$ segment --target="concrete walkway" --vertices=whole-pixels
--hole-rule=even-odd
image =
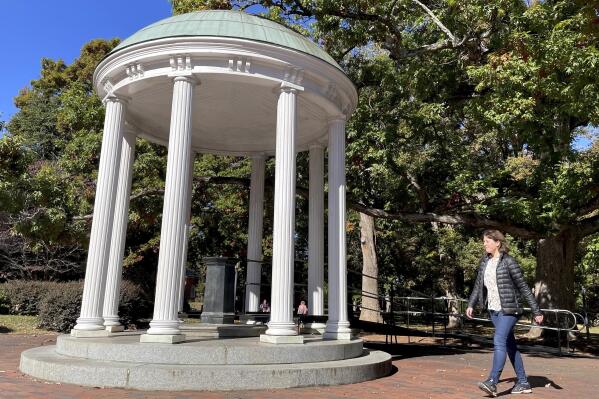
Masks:
[[[34,380],[18,371],[19,357],[23,350],[38,346],[55,344],[55,336],[35,336],[0,334],[0,398],[198,398],[278,398],[325,398],[330,399],[341,398],[372,399],[421,398],[482,398],[486,396],[476,387],[476,382],[486,377],[492,354],[488,349],[475,348],[464,351],[458,347],[444,349],[424,343],[407,345],[403,344],[395,345],[386,348],[394,357],[394,373],[389,377],[364,383],[332,387],[319,387],[277,390],[215,393],[199,392],[153,392],[90,388]],[[523,359],[534,391],[531,397],[544,398],[598,398],[599,386],[599,358],[560,357],[531,353],[526,353]],[[499,387],[500,396],[508,395],[513,382],[514,373],[508,362]],[[384,350],[386,346],[374,343],[374,348]]]

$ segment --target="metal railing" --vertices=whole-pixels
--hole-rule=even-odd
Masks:
[[[463,328],[468,321],[492,323],[491,319],[487,317],[474,317],[470,319],[465,316],[468,300],[458,297],[436,296],[430,296],[402,286],[401,290],[413,295],[395,296],[397,284],[391,282],[391,287],[386,291],[386,295],[382,295],[348,287],[350,293],[377,300],[390,305],[390,313],[380,309],[366,309],[372,311],[379,312],[382,316],[384,323],[389,325],[389,333],[399,320],[403,317],[407,331],[408,344],[411,340],[412,322],[414,317],[424,317],[426,328],[430,322],[430,332],[433,337],[437,336],[436,328],[439,320],[442,319],[443,335],[443,345],[446,345],[448,334],[448,325],[451,317],[459,319],[459,331],[463,333]],[[575,338],[586,328],[587,338],[589,337],[589,321],[585,306],[585,315],[565,309],[541,309],[545,319],[544,324],[540,325],[533,324],[533,316],[530,308],[522,308],[529,317],[530,323],[517,322],[515,326],[527,328],[536,328],[547,331],[556,331],[558,352],[562,354],[562,336],[566,333],[566,347],[570,352],[570,341]],[[358,271],[348,270],[349,273],[376,280],[380,290],[380,279],[374,276],[366,275]],[[385,343],[397,341],[397,337],[393,334],[386,333]],[[581,324],[583,328],[579,330],[577,326]]]
[[[399,304],[399,309],[394,309],[383,319],[392,327],[396,326],[396,316],[404,316],[406,321],[405,325],[408,330],[408,343],[411,337],[409,333],[412,328],[411,317],[416,316],[423,316],[430,320],[432,337],[436,337],[436,321],[441,318],[443,322],[443,334],[444,346],[448,335],[447,331],[450,317],[461,319],[459,331],[463,332],[464,321],[493,322],[487,317],[478,317],[468,318],[464,311],[468,301],[462,298],[442,297],[405,296],[393,298],[392,307]],[[537,325],[532,323],[533,316],[530,308],[522,308],[530,317],[529,324],[518,321],[515,325],[520,327],[533,328],[549,331],[556,331],[558,352],[562,354],[562,334],[566,334],[566,343],[567,351],[570,351],[570,338],[580,334],[582,330],[577,329],[580,323],[588,330],[587,319],[578,313],[563,309],[541,309],[546,321],[554,324]],[[425,303],[417,310],[413,310],[412,303],[417,302]],[[408,303],[403,310],[400,302]],[[457,306],[458,312],[448,310]],[[443,312],[437,311],[439,307],[444,308]],[[554,320],[549,320],[549,315],[553,315]],[[391,344],[394,339],[391,335]],[[388,334],[385,341],[388,342]]]
[[[384,290],[381,286],[381,280],[375,276],[371,276],[349,269],[347,273],[376,280],[381,292],[386,292],[386,296],[349,287],[347,293],[377,300],[380,303],[390,304],[390,311],[368,308],[360,305],[360,309],[370,310],[380,314],[384,324],[389,327],[385,339],[385,343],[393,342],[393,337],[397,343],[397,334],[394,333],[393,328],[399,325],[395,322],[404,319],[407,332],[408,343],[411,343],[411,331],[415,330],[413,323],[414,317],[424,317],[426,328],[430,321],[430,334],[436,338],[438,324],[442,319],[443,339],[443,345],[446,345],[448,335],[448,325],[451,318],[459,319],[459,331],[463,334],[465,323],[470,322],[477,322],[492,323],[491,319],[487,317],[474,317],[470,319],[466,317],[465,312],[467,305],[467,300],[459,297],[436,296],[430,296],[409,288],[404,287],[400,289],[414,295],[396,296],[396,284],[392,283],[390,289]],[[515,326],[527,328],[537,328],[548,331],[555,331],[557,335],[557,351],[562,354],[562,335],[566,333],[566,348],[570,351],[570,338],[578,336],[585,327],[589,337],[589,321],[585,311],[585,316],[579,313],[563,309],[540,309],[550,324],[538,325],[532,323],[533,315],[529,308],[523,308],[529,316],[530,323],[517,322]],[[246,291],[248,286],[255,285],[270,285],[263,283],[259,284],[246,282],[240,297],[242,313],[245,309]],[[263,265],[271,265],[271,259],[257,260],[242,258],[235,258],[242,263],[259,263]],[[294,282],[294,286],[306,288],[307,284]],[[295,263],[306,263],[306,261],[296,259]],[[583,329],[578,330],[579,324],[583,325]],[[347,306],[353,306],[348,301]],[[418,331],[428,333],[428,330]],[[553,320],[548,319],[551,314]]]

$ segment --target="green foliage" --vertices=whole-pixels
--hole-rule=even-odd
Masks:
[[[10,300],[6,291],[4,288],[4,285],[0,285],[0,314],[5,315],[3,314],[8,314],[10,310]]]
[[[121,283],[119,302],[119,314],[121,324],[126,327],[130,325],[139,323],[141,319],[152,317],[153,302],[149,297],[148,293],[140,286],[130,281],[126,280]]]
[[[3,293],[4,297],[8,299],[9,307],[8,311],[10,314],[21,315],[37,315],[39,311],[39,306],[41,301],[52,287],[54,283],[37,281],[14,280],[0,285],[0,289]]]
[[[38,328],[61,332],[68,332],[73,328],[80,313],[83,286],[81,282],[69,282],[67,283],[56,283],[53,286],[42,299],[39,305],[39,323]]]
[[[491,219],[511,228],[520,228],[536,236],[555,235],[571,229],[593,233],[598,201],[599,146],[576,151],[571,144],[592,124],[599,125],[598,23],[595,8],[589,2],[560,0],[539,2],[529,8],[521,1],[454,0],[443,2],[424,2],[443,25],[442,27],[415,1],[318,0],[313,2],[289,0],[273,1],[172,0],[173,14],[206,9],[251,9],[309,36],[335,57],[358,89],[360,104],[347,125],[347,188],[352,200],[391,212],[448,214]],[[0,140],[0,207],[8,215],[3,237],[15,239],[32,254],[63,253],[55,248],[86,248],[93,203],[104,112],[92,89],[92,73],[97,64],[119,40],[94,40],[83,47],[80,55],[70,66],[59,60],[42,59],[41,75],[14,99],[19,110],[7,124],[7,133]],[[389,283],[398,277],[404,286],[426,292],[467,292],[481,254],[479,230],[463,226],[414,224],[378,219],[377,246],[381,276]],[[124,274],[151,289],[157,259],[166,163],[166,149],[141,139],[137,141]],[[202,255],[244,255],[246,239],[248,188],[195,182],[193,193],[189,264],[198,267]],[[249,161],[240,158],[199,155],[194,166],[195,176],[249,177]],[[354,270],[361,268],[358,215],[348,215],[348,265]],[[514,237],[511,245],[530,282],[534,267],[534,245]],[[296,255],[305,257],[307,228],[306,201],[298,200]],[[264,255],[271,254],[272,193],[266,192]],[[306,157],[298,154],[298,184],[307,186]],[[71,269],[85,261],[82,249],[71,258]],[[267,179],[274,176],[272,161],[267,163]]]
[[[19,110],[6,125],[7,132],[0,140],[0,207],[9,215],[1,228],[0,255],[0,278],[70,278],[82,276],[81,265],[88,234],[86,225],[73,217],[84,215],[92,209],[97,164],[104,112],[100,101],[92,91],[92,75],[97,63],[120,41],[116,40],[93,40],[83,46],[79,58],[69,65],[60,60],[43,59],[40,79],[31,81],[31,86],[23,89],[14,100]]]
[[[80,315],[80,311],[83,288],[83,284],[80,280],[62,283],[44,283],[47,287],[47,291],[41,299],[39,303],[39,328],[61,332],[68,332],[76,324],[76,320]],[[139,323],[140,319],[149,317],[151,314],[152,304],[148,299],[148,295],[140,286],[128,281],[123,281],[121,285],[119,311],[120,321],[124,326]]]
[[[15,102],[21,109],[11,119],[7,125],[8,135],[3,136],[0,140],[4,140],[11,136],[21,141],[22,145],[34,152],[40,159],[55,159],[68,139],[60,134],[56,128],[57,116],[60,105],[59,99],[55,96],[46,96],[44,93],[27,89],[23,89]]]
[[[583,303],[581,295],[577,304],[579,309],[584,310],[582,305],[586,305],[586,310],[591,313],[589,317],[594,326],[599,322],[599,235],[595,234],[584,239],[579,250],[579,259],[576,276],[577,282],[579,287],[584,288],[586,303]]]
[[[176,15],[196,11],[215,9],[227,10],[232,8],[230,1],[224,0],[171,0],[173,14]]]

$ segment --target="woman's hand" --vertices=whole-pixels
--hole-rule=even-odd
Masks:
[[[534,317],[534,320],[536,324],[541,325],[543,321],[544,317],[542,314],[540,315],[538,315]]]
[[[472,307],[468,307],[466,310],[466,316],[470,319],[474,318],[473,317],[473,309]]]

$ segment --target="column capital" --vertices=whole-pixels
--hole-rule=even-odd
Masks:
[[[127,105],[130,99],[126,96],[118,95],[113,92],[109,92],[102,100],[103,105],[105,105],[109,102],[122,103],[120,104]]]
[[[192,72],[188,71],[175,71],[177,72],[170,73],[168,76],[174,81],[172,82],[183,81],[190,83],[195,86],[196,85],[200,85],[201,83],[200,79],[194,74]]]
[[[325,146],[325,144],[320,142],[312,142],[314,143],[310,143],[308,147],[310,149],[308,150],[315,149],[323,149]]]
[[[341,114],[340,114],[330,117],[329,116],[328,122],[329,126],[336,123],[346,123],[347,119],[345,115]]]
[[[281,82],[280,86],[275,89],[275,91],[279,93],[286,92],[290,92],[295,93],[304,91],[304,87],[288,82]]]

